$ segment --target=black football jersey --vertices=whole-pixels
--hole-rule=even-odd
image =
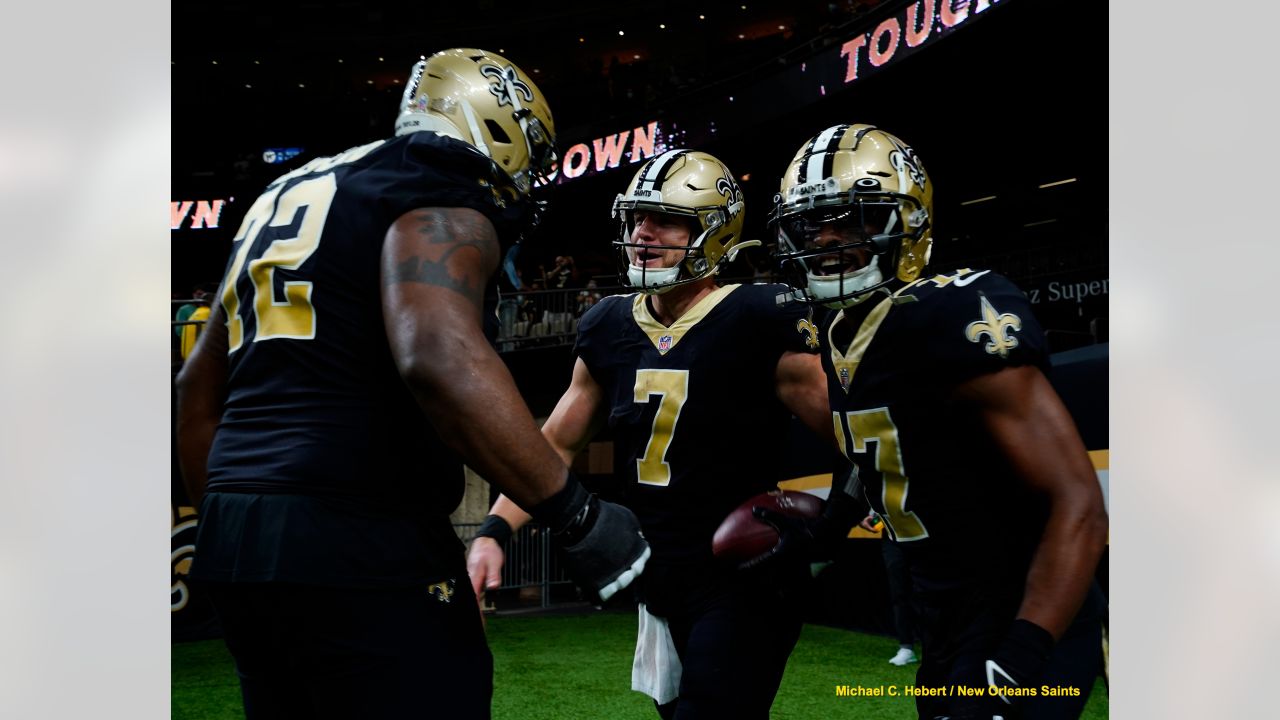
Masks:
[[[230,344],[228,396],[209,459],[208,506],[203,510],[196,573],[212,579],[329,581],[347,583],[420,580],[461,564],[461,547],[447,519],[464,492],[460,460],[440,441],[398,374],[386,337],[381,306],[380,259],[386,230],[404,213],[422,207],[470,207],[487,215],[503,237],[513,241],[526,209],[498,191],[493,162],[465,144],[427,131],[363,145],[332,157],[317,159],[273,182],[249,210],[237,234],[222,291]],[[233,542],[252,536],[246,547],[276,547],[265,557],[231,556]]]
[[[711,537],[731,510],[752,495],[777,487],[780,456],[790,414],[776,396],[776,367],[784,351],[817,352],[817,339],[808,308],[798,303],[778,304],[777,297],[787,289],[778,285],[726,285],[706,296],[668,328],[653,319],[644,294],[607,297],[592,308],[580,322],[575,350],[603,391],[614,442],[615,476],[622,481],[625,503],[636,512],[653,552],[651,578],[665,566],[703,567],[712,561]]]
[[[917,586],[924,590],[953,588],[972,582],[1021,583],[1043,524],[1045,507],[1021,488],[976,416],[951,398],[956,386],[974,377],[1016,365],[1048,366],[1044,337],[1024,294],[1006,279],[992,272],[966,270],[916,281],[890,296],[878,293],[862,303],[828,315],[822,323],[823,358],[837,438],[844,453],[858,465],[869,504],[886,520],[887,531],[906,551]]]

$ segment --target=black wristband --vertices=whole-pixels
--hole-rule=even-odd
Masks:
[[[504,546],[513,533],[513,530],[507,521],[499,515],[493,514],[488,514],[475,534],[475,537],[487,537],[493,539],[500,545]]]
[[[590,496],[571,471],[567,476],[565,487],[530,510],[530,514],[539,522],[546,524],[554,534],[560,534],[573,527],[581,526],[585,518],[585,513],[589,507]]]

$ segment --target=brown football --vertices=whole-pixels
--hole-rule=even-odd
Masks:
[[[772,526],[753,516],[753,507],[762,506],[788,516],[808,518],[818,517],[822,513],[823,499],[805,492],[782,490],[774,490],[751,497],[733,510],[722,522],[713,536],[712,547],[715,556],[729,562],[740,563],[759,556],[773,547],[780,538]]]

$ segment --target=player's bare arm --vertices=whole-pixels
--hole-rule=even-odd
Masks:
[[[785,352],[779,360],[776,372],[776,390],[780,401],[818,437],[835,447],[836,440],[827,390],[827,381],[819,355],[799,352]]]
[[[847,463],[834,470],[832,487],[818,517],[796,521],[777,514],[768,508],[755,508],[756,517],[774,526],[779,534],[779,541],[769,551],[742,564],[743,568],[757,567],[767,562],[785,561],[786,557],[805,560],[813,549],[830,548],[844,538],[858,519],[857,515],[862,509],[857,498],[857,474],[853,467]],[[836,449],[837,445],[827,391],[827,381],[819,355],[790,351],[782,354],[776,367],[775,392],[785,407],[819,437]]]
[[[498,261],[499,245],[492,225],[483,215],[473,209],[424,209],[412,212],[406,227],[420,238],[423,244],[418,247],[422,254],[409,253],[398,259],[392,272],[384,275],[383,282],[413,282],[453,290],[467,297],[477,309],[482,308],[484,287],[489,277],[475,277],[468,267],[459,268],[456,264],[451,268],[450,263],[455,253],[473,254],[481,266],[496,265]]]
[[[177,397],[176,421],[179,459],[184,485],[191,503],[198,509],[206,486],[209,451],[222,413],[228,369],[228,340],[223,308],[216,302],[193,351],[176,379]]]
[[[605,423],[603,390],[591,375],[584,361],[579,358],[575,363],[570,386],[563,395],[542,428],[543,434],[565,463],[569,464],[589,443]]]
[[[505,366],[482,333],[483,292],[500,260],[499,240],[492,224],[480,212],[462,207],[413,210],[399,218],[388,231],[382,253],[382,296],[384,321],[392,352],[402,376],[438,432],[473,468],[521,504],[530,508],[564,487],[567,468],[542,437]]]
[[[566,465],[570,465],[576,456],[596,434],[605,421],[603,393],[582,360],[578,359],[575,364],[571,384],[542,428],[543,435]],[[468,554],[468,571],[477,595],[481,594],[482,588],[489,589],[499,586],[501,568],[505,558],[501,545],[492,538],[481,536],[474,540]],[[497,499],[488,514],[504,519],[512,531],[518,530],[532,518],[504,494]]]
[[[974,403],[989,432],[1013,471],[1032,489],[1047,498],[1050,514],[1028,573],[1025,595],[1017,617],[1035,623],[1059,639],[1077,612],[1092,581],[1097,564],[1107,540],[1108,521],[1097,477],[1071,416],[1041,371],[1033,366],[1011,367],[970,380],[957,389],[958,398]]]

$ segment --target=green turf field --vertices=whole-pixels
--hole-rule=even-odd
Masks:
[[[492,714],[495,720],[623,719],[656,720],[650,699],[629,689],[636,623],[634,613],[600,612],[577,616],[510,616],[489,618],[488,637],[495,659],[495,689]],[[914,719],[914,702],[900,697],[836,697],[837,685],[872,687],[910,685],[917,666],[895,667],[886,663],[898,645],[892,638],[807,625],[790,661],[771,716],[776,719],[843,718]],[[220,640],[172,645],[172,719],[218,720],[242,717],[238,686],[229,654]],[[1109,716],[1105,690],[1099,681],[1091,696],[1083,718],[1101,720]]]

